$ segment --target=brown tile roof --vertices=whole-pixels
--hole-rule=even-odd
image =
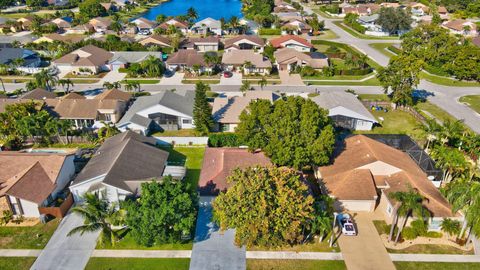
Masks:
[[[305,62],[309,66],[316,69],[322,68],[328,66],[328,58],[314,58],[307,54],[303,53],[291,48],[284,48],[277,50],[274,54],[276,62],[281,65],[284,64],[289,64],[294,63],[300,61]]]
[[[63,99],[86,99],[86,97],[77,93],[73,92],[72,92],[60,98]]]
[[[168,59],[166,60],[167,64],[172,65],[185,65],[189,67],[191,67],[194,65],[201,65],[201,66],[205,65],[204,57],[202,53],[200,53],[195,50],[190,50],[187,49],[183,50],[179,50]]]
[[[111,90],[106,90],[100,94],[96,96],[95,95],[95,99],[100,100],[120,100],[126,102],[130,101],[130,100],[132,96],[130,93],[116,89],[109,89]]]
[[[45,101],[48,108],[52,113],[59,117],[63,119],[91,119],[96,120],[99,110],[110,110],[114,112],[121,107],[121,103],[125,102],[118,100],[111,100],[107,99],[103,100],[93,99],[46,99]]]
[[[448,12],[449,11],[445,8],[447,7],[441,6],[439,6],[438,9],[438,13],[441,14],[447,14]]]
[[[227,48],[234,46],[235,44],[236,43],[243,40],[246,40],[257,45],[261,47],[265,45],[265,41],[261,37],[254,35],[242,35],[228,39],[224,41],[224,47]]]
[[[71,24],[65,20],[61,18],[57,18],[53,20],[50,22],[56,25],[60,28],[70,28],[71,26]]]
[[[95,27],[102,27],[106,28],[111,25],[112,21],[111,19],[104,17],[97,17],[90,20],[89,23],[90,24]]]
[[[285,35],[280,37],[272,39],[269,41],[272,46],[276,48],[278,48],[283,47],[283,43],[290,41],[294,41],[299,43],[306,47],[312,48],[314,46],[305,39],[298,36],[292,35]]]
[[[251,63],[258,68],[272,68],[271,62],[267,59],[261,54],[257,53],[253,50],[240,50],[238,51],[230,51],[223,54],[221,62],[227,65],[243,65],[247,61]]]
[[[377,192],[375,182],[370,170],[366,169],[354,169],[340,174],[333,177],[328,177],[323,179],[323,182],[327,188],[328,193],[334,195],[336,199],[343,200],[375,200],[377,196]],[[357,186],[362,188],[352,188]]]
[[[218,44],[220,42],[220,38],[216,36],[209,36],[205,37],[195,38],[190,38],[189,37],[188,42],[196,44],[199,43],[213,43]]]
[[[171,46],[171,41],[169,38],[159,35],[151,35],[139,41],[140,44],[144,45],[157,44],[155,45]]]
[[[249,105],[251,101],[262,99],[268,100],[272,102],[276,100],[277,95],[270,91],[248,91],[245,96],[238,96],[226,98],[215,98],[214,100],[212,112],[213,117],[217,122],[222,123],[240,123],[239,117],[245,108]]]
[[[263,166],[268,166],[272,165],[269,159],[262,153],[252,153],[245,149],[227,148],[206,148],[204,156],[202,168],[199,181],[199,191],[201,196],[216,195],[221,191],[225,190],[229,187],[229,183],[227,183],[227,178],[235,168],[245,168],[258,165]]]
[[[56,182],[65,160],[70,153],[61,154],[59,153],[40,153],[14,152],[6,151],[0,153],[0,196],[7,194],[39,204],[45,200],[51,193],[56,186]]]
[[[341,152],[335,159],[332,165],[321,167],[319,169],[322,180],[327,188],[340,193],[331,192],[336,198],[338,194],[352,200],[356,199],[360,200],[365,198],[365,194],[371,194],[371,185],[362,184],[354,185],[350,184],[357,181],[351,172],[361,169],[366,169],[370,171],[373,176],[372,181],[379,179],[383,183],[375,183],[378,188],[386,183],[389,187],[385,189],[385,193],[389,193],[401,190],[407,190],[409,186],[418,190],[420,194],[429,200],[425,205],[432,213],[435,216],[445,217],[452,216],[451,208],[447,201],[427,178],[427,176],[411,158],[408,154],[384,144],[362,135],[357,135],[345,139],[345,145]],[[362,183],[368,182],[365,172],[362,172]],[[366,168],[373,163],[377,164],[376,168]],[[340,190],[339,186],[349,189],[348,191]],[[378,178],[379,175],[384,177]]]
[[[443,24],[445,27],[458,31],[463,31],[465,26],[465,25],[469,25],[471,28],[471,30],[476,30],[477,28],[475,23],[465,20],[461,19],[457,19],[455,20],[449,21]]]
[[[82,35],[61,35],[57,33],[51,33],[53,34],[49,34],[45,35],[45,37],[54,41],[60,41],[70,43],[77,43],[81,41],[86,37]]]
[[[33,90],[26,93],[19,97],[19,99],[39,100],[42,100],[46,98],[56,98],[56,95],[52,92],[46,91],[45,89],[39,88],[37,88]]]
[[[152,21],[149,20],[142,17],[141,17],[131,21],[136,24],[138,28],[152,28],[156,26],[156,22]]]
[[[106,64],[112,58],[113,54],[101,48],[97,47],[93,45],[87,45],[68,54],[54,61],[54,63],[61,64],[70,64],[73,66],[101,66]]]
[[[165,22],[158,26],[161,28],[167,30],[170,25],[174,25],[176,28],[180,28],[187,29],[188,27],[188,23],[176,19],[172,19]]]

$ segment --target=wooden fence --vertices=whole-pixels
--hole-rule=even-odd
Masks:
[[[40,214],[50,215],[55,217],[58,218],[63,218],[73,204],[74,201],[71,193],[69,193],[69,194],[65,200],[57,207],[39,207],[39,210]]]

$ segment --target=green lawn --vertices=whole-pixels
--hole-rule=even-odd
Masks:
[[[427,101],[425,102],[420,102],[417,104],[415,106],[420,113],[429,118],[432,116],[440,121],[443,122],[447,120],[455,120],[455,118],[447,112],[442,109],[439,107]],[[427,113],[429,114],[424,113],[423,111],[429,112]]]
[[[330,77],[322,75],[308,76],[303,76],[302,79],[305,80],[350,80],[362,80],[374,74],[372,73],[365,75],[340,75],[330,76]]]
[[[182,129],[174,131],[169,131],[157,132],[150,135],[153,136],[159,136],[174,137],[178,136],[183,137],[194,137],[196,136],[195,131],[194,129]]]
[[[337,247],[329,247],[328,238],[327,236],[323,241],[324,242],[319,243],[318,240],[314,240],[314,242],[300,245],[291,246],[287,246],[275,248],[254,247],[248,248],[247,249],[247,250],[252,251],[283,251],[306,252],[338,252],[341,250]]]
[[[98,258],[92,257],[89,261],[85,269],[88,270],[145,270],[145,269],[152,270],[189,270],[190,259],[186,258]]]
[[[396,37],[379,37],[371,36],[360,33],[349,27],[342,23],[344,22],[341,21],[334,21],[334,25],[335,24],[353,36],[354,36],[361,39],[380,40],[397,40],[400,38]]]
[[[381,126],[375,126],[373,130],[369,131],[355,131],[355,133],[360,134],[364,133],[383,134],[406,134],[411,136],[414,138],[421,138],[421,132],[418,128],[420,122],[415,119],[412,115],[406,112],[397,110],[389,110],[388,112],[372,111],[371,112],[376,118],[379,122]],[[380,119],[381,116],[384,120],[382,122]]]
[[[335,39],[339,37],[331,30],[327,29],[324,31],[322,31],[320,35],[316,36],[316,38],[320,39],[324,39],[326,40],[331,39]]]
[[[56,229],[61,219],[56,219],[44,224],[38,224],[34,226],[24,227],[20,227],[0,226],[0,249],[43,249],[52,235]]]
[[[376,86],[380,85],[380,84],[377,78],[373,78],[368,80],[359,82],[343,81],[342,80],[336,81],[312,81],[304,80],[305,83],[309,85],[335,85],[354,86]]]
[[[36,258],[34,257],[0,257],[0,270],[26,270],[30,269]]]
[[[158,79],[126,79],[128,80],[123,80],[122,83],[129,82],[138,82],[140,84],[157,84],[161,81]]]
[[[391,249],[387,248],[388,253],[410,254],[410,253],[415,254],[447,254],[470,255],[474,255],[473,250],[469,251],[464,251],[455,247],[447,245],[422,244],[416,244],[418,245],[413,245],[407,248],[399,250]]]
[[[383,54],[388,57],[392,57],[396,55],[395,54],[389,50],[387,48],[390,46],[394,45],[394,43],[373,43],[369,44],[369,46],[377,50]]]
[[[459,101],[465,103],[472,109],[478,113],[480,113],[480,95],[467,95],[469,96],[465,96],[461,97]]]
[[[101,80],[97,79],[69,79],[75,84],[92,84],[97,83]]]
[[[374,101],[390,101],[389,97],[385,94],[360,94],[358,95],[359,99],[363,100]]]
[[[338,261],[316,260],[274,260],[252,259],[248,259],[247,262],[247,270],[288,270],[292,269],[299,270],[317,270],[321,269],[336,270],[342,270],[347,269],[344,261]]]
[[[480,263],[453,263],[447,262],[449,263],[443,262],[394,262],[397,270],[480,270]]]
[[[195,84],[199,82],[202,82],[206,84],[219,84],[220,82],[220,80],[214,79],[207,80],[195,79],[189,79],[187,80],[182,80],[182,84]]]
[[[111,244],[107,243],[103,245],[99,242],[97,242],[96,249],[111,249],[144,250],[191,250],[193,243],[184,243],[186,244],[179,243],[165,244],[155,245],[151,247],[147,247],[137,244],[135,240],[132,235],[125,231],[125,233],[122,237],[120,241],[116,243],[116,245],[112,248]]]
[[[433,83],[446,86],[463,87],[480,87],[480,83],[476,82],[463,81],[459,81],[451,78],[445,77],[429,74],[425,72],[421,72],[419,77]]]

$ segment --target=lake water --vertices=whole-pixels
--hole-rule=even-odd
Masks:
[[[148,10],[142,17],[154,21],[158,15],[163,14],[166,16],[171,16],[186,15],[188,8],[193,7],[197,12],[200,20],[210,17],[216,19],[224,18],[228,20],[233,16],[237,16],[238,18],[242,18],[241,7],[242,5],[240,0],[172,0],[161,4]]]

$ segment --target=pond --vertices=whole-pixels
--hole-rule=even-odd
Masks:
[[[192,7],[196,10],[200,20],[210,17],[217,20],[223,17],[228,21],[233,15],[239,18],[243,17],[241,10],[242,5],[241,0],[171,0],[161,4],[150,9],[141,16],[144,18],[155,21],[156,17],[161,14],[168,16],[172,16],[185,15],[190,7]]]

